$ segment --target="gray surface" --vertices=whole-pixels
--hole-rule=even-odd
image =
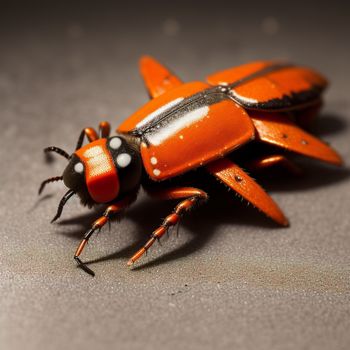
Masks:
[[[287,9],[276,5],[241,8],[223,5],[184,8],[147,8],[122,9],[92,8],[14,9],[2,12],[0,44],[0,95],[1,117],[0,218],[0,349],[87,349],[106,348],[129,349],[348,349],[350,341],[349,269],[350,229],[349,172],[305,161],[306,178],[295,179],[284,173],[281,180],[267,176],[264,184],[291,220],[291,228],[279,229],[258,213],[223,192],[219,192],[205,207],[200,208],[185,220],[178,238],[173,234],[160,246],[156,245],[132,272],[126,266],[126,261],[171,207],[140,197],[121,223],[113,222],[111,232],[106,229],[86,248],[84,258],[95,262],[90,265],[97,273],[94,279],[75,268],[72,256],[83,232],[96,215],[72,200],[65,209],[62,221],[54,226],[49,224],[64,188],[62,184],[52,185],[40,201],[35,198],[38,185],[42,179],[61,173],[65,163],[61,158],[47,167],[40,150],[49,145],[58,145],[70,152],[82,127],[107,119],[115,126],[148,99],[137,71],[137,59],[143,53],[153,54],[171,67],[185,80],[200,79],[210,72],[259,58],[285,58],[313,66],[326,74],[333,81],[316,131],[342,153],[347,165],[350,161],[349,96],[349,10],[335,4],[306,8],[294,3]]]

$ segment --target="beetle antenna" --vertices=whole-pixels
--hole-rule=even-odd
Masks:
[[[57,177],[53,177],[45,180],[41,183],[38,193],[38,195],[40,195],[44,189],[46,185],[46,184],[57,181],[61,181],[63,180],[63,176],[55,176]]]
[[[64,157],[69,160],[70,158],[69,154],[60,148],[53,146],[51,146],[44,149],[45,154],[46,153],[51,152],[59,153],[58,154]]]
[[[73,190],[68,190],[61,200],[58,206],[57,212],[55,216],[51,221],[51,223],[52,223],[58,219],[61,215],[63,210],[63,208],[66,203],[75,193]]]

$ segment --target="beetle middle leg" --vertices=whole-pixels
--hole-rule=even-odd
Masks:
[[[122,211],[128,206],[136,199],[136,195],[134,194],[129,196],[128,196],[121,200],[115,203],[108,206],[102,216],[96,220],[94,222],[89,230],[85,234],[83,239],[79,245],[75,253],[74,258],[77,262],[79,267],[80,267],[86,272],[93,276],[95,275],[93,271],[89,268],[81,261],[79,257],[84,249],[84,248],[95,231],[101,230],[104,225],[110,220],[113,215]]]
[[[188,211],[197,203],[204,200],[208,199],[207,193],[199,189],[191,187],[183,187],[181,188],[175,188],[162,190],[154,192],[148,192],[151,196],[164,200],[183,199],[174,209],[172,213],[165,218],[162,223],[157,229],[153,231],[149,239],[142,248],[135,253],[130,259],[127,264],[130,266],[134,264],[137,260],[141,258],[153,244],[155,241],[160,239],[169,229],[169,228],[178,224],[183,214]]]

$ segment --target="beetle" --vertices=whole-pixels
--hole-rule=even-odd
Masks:
[[[208,194],[200,188],[175,186],[176,180],[186,173],[202,168],[264,213],[279,225],[288,226],[288,220],[275,202],[231,157],[239,148],[252,142],[273,145],[275,149],[286,150],[338,166],[342,164],[342,159],[335,150],[297,125],[313,119],[321,105],[322,93],[327,85],[327,80],[314,70],[284,62],[262,61],[250,63],[215,73],[207,77],[207,83],[201,82],[184,83],[167,68],[151,57],[145,56],[140,59],[140,70],[149,94],[152,99],[118,126],[115,136],[110,136],[110,125],[106,122],[99,123],[99,133],[90,127],[83,129],[79,137],[74,153],[70,155],[61,149],[53,146],[46,148],[44,152],[55,152],[66,158],[69,162],[62,176],[51,177],[41,183],[39,195],[47,183],[62,180],[69,189],[60,202],[53,222],[60,217],[65,204],[75,193],[79,196],[83,205],[106,204],[105,213],[93,223],[76,250],[74,257],[79,266],[93,276],[93,271],[84,264],[80,258],[83,249],[95,231],[101,229],[113,215],[122,211],[135,201],[140,187],[144,188],[149,195],[165,200],[179,200],[172,212],[151,235],[146,244],[130,258],[127,265],[132,265],[158,240],[172,227],[179,223],[182,216],[197,204],[208,199]],[[257,159],[249,159],[247,170],[253,171],[279,164],[296,171],[296,165],[284,155],[268,153]],[[90,142],[83,146],[85,136]]]

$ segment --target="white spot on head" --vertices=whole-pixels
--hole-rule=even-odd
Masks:
[[[109,145],[112,149],[117,149],[121,146],[122,142],[120,138],[119,137],[115,137],[110,140]]]
[[[84,171],[84,167],[82,163],[81,162],[77,162],[79,163],[76,163],[74,167],[74,171],[78,173],[82,173]]]
[[[152,165],[156,165],[158,161],[156,157],[151,157],[150,161]]]
[[[161,172],[160,171],[159,169],[155,169],[154,168],[153,173],[155,176],[159,176]]]
[[[128,166],[130,164],[131,160],[131,156],[129,154],[125,153],[122,153],[118,155],[116,161],[119,167],[124,168]]]

